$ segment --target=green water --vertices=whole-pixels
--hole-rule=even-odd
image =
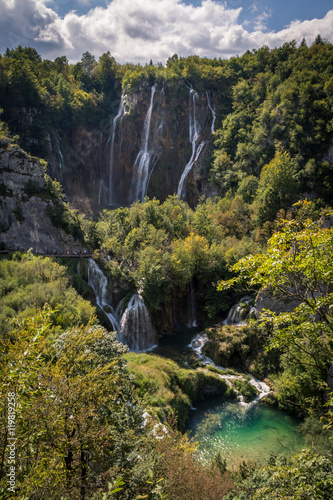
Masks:
[[[304,439],[297,427],[300,422],[287,414],[259,403],[251,406],[241,406],[236,403],[217,403],[211,400],[200,403],[191,413],[190,428],[191,434],[199,444],[198,457],[205,462],[210,461],[217,452],[221,452],[221,456],[227,460],[227,465],[229,469],[236,467],[244,460],[263,464],[272,452],[277,454],[292,455],[304,447]]]

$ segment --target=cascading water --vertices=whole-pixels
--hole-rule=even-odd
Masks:
[[[98,195],[98,205],[101,205],[101,199],[103,191],[104,191],[105,194],[105,185],[103,179],[100,180]]]
[[[131,298],[125,311],[121,318],[118,338],[122,343],[127,344],[130,350],[137,352],[147,351],[157,345],[155,332],[149,316],[149,313],[140,294],[134,294]]]
[[[212,120],[211,129],[211,133],[214,133],[215,131],[215,126],[216,114],[214,109],[211,104],[209,94],[207,90],[206,92],[207,100],[207,104],[212,114]]]
[[[101,308],[111,323],[113,330],[117,332],[117,340],[128,345],[129,349],[136,352],[140,352],[149,350],[157,345],[157,337],[149,316],[148,311],[144,303],[142,296],[138,294],[134,294],[131,298],[126,309],[119,320],[123,306],[123,298],[117,306],[116,310],[110,305],[111,299],[107,286],[107,278],[94,260],[89,259],[88,264],[88,283],[94,291],[97,305]]]
[[[190,159],[188,163],[186,164],[178,185],[177,190],[177,195],[182,199],[184,188],[184,184],[186,179],[194,164],[198,159],[201,152],[205,144],[205,140],[201,142],[197,148],[197,143],[201,130],[200,125],[196,117],[196,103],[199,97],[197,93],[192,89],[190,89],[189,98],[189,142],[191,143],[192,151]]]
[[[192,280],[189,282],[188,289],[188,320],[187,325],[190,329],[191,328],[197,327],[196,312],[195,301],[194,288]]]
[[[151,93],[150,104],[145,118],[143,134],[141,142],[141,147],[134,164],[134,170],[132,182],[134,193],[134,200],[138,200],[143,201],[146,194],[147,186],[149,175],[150,166],[153,154],[149,148],[149,144],[151,125],[151,120],[154,103],[154,98],[158,84],[154,84],[151,89]]]
[[[270,387],[265,383],[258,380],[252,375],[248,375],[252,378],[248,382],[256,388],[258,394],[256,398],[249,403],[245,402],[243,397],[235,387],[233,386],[232,381],[237,379],[240,380],[245,380],[243,375],[218,374],[220,378],[226,381],[226,382],[238,395],[237,399],[239,404],[244,407],[249,408],[258,402],[264,397],[268,395],[271,391]],[[207,356],[203,353],[203,346],[207,343],[209,339],[206,333],[199,333],[194,336],[189,346],[196,354],[204,366],[205,365],[211,365],[221,370],[227,370],[223,367],[215,364],[212,359]]]
[[[159,151],[159,148],[155,148],[154,154],[152,156],[150,164],[149,175],[146,183],[145,190],[145,196],[147,193],[151,177],[155,166],[157,161],[161,155],[161,151]],[[155,141],[162,136],[164,129],[165,124],[163,116],[160,116],[158,121],[157,124],[157,129],[154,137]],[[165,109],[165,94],[164,83],[162,89],[160,93],[160,98],[162,110]]]
[[[57,134],[55,138],[56,140],[56,145],[58,158],[59,172],[59,177],[61,182],[63,182],[63,176],[64,164],[64,160],[60,145],[60,141],[58,136]]]
[[[114,156],[114,146],[116,133],[117,123],[120,117],[122,117],[124,113],[123,96],[122,94],[120,101],[120,103],[117,115],[113,118],[112,129],[111,137],[109,138],[110,144],[110,158],[109,181],[109,195],[108,199],[109,205],[114,205],[113,186],[113,178]],[[100,205],[100,200],[99,203]]]
[[[244,320],[248,318],[256,317],[256,311],[255,307],[251,307],[250,304],[252,299],[248,296],[245,296],[235,305],[231,308],[228,314],[227,318],[224,322],[224,324],[232,324],[241,326],[245,324]]]
[[[62,171],[64,164],[63,154],[62,154],[60,146],[60,142],[58,136],[56,136],[56,140],[57,150],[59,161],[59,168],[60,172]]]
[[[114,310],[110,304],[109,306],[109,301],[107,285],[107,279],[102,271],[95,262],[95,261],[89,258],[88,265],[88,283],[94,291],[96,298],[96,302],[98,306],[102,309],[108,318],[111,324],[114,331],[119,331],[119,323]]]

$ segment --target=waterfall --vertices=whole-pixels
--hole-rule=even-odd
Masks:
[[[216,366],[212,359],[203,354],[202,351],[205,344],[209,339],[206,333],[201,332],[194,336],[191,342],[188,346],[189,347],[195,352],[197,356],[203,364],[204,365],[209,365]],[[218,367],[222,369],[224,368],[220,367]]]
[[[148,350],[156,346],[156,337],[154,329],[150,319],[148,311],[141,296],[136,293],[131,298],[128,304],[127,308],[122,316],[120,324],[119,339],[122,343],[127,344],[130,350],[137,352],[140,352]]]
[[[119,331],[119,324],[116,313],[112,307],[112,306],[108,304],[109,296],[107,286],[107,278],[102,271],[95,262],[95,261],[89,258],[88,265],[88,283],[90,287],[94,290],[97,305],[101,308],[108,318],[111,324],[114,331]]]
[[[211,129],[211,133],[214,133],[215,131],[215,126],[216,114],[214,109],[211,105],[210,99],[208,91],[206,91],[207,100],[207,104],[212,114],[212,120]]]
[[[227,318],[224,322],[224,324],[232,324],[236,325],[241,326],[245,324],[244,320],[248,318],[255,317],[256,313],[255,307],[250,307],[251,297],[245,296],[236,304],[231,308],[228,314]]]
[[[58,137],[56,134],[56,141],[57,151],[59,159],[59,167],[60,173],[62,170],[64,165],[64,161],[60,146],[60,142]]]
[[[191,328],[197,327],[196,314],[195,297],[194,292],[194,288],[192,280],[189,282],[188,289],[189,287],[188,294],[188,320],[187,325],[190,329]]]
[[[126,309],[122,315],[121,314],[124,298],[119,303],[115,311],[110,304],[111,298],[107,286],[107,278],[94,260],[89,259],[88,264],[88,283],[95,293],[97,305],[101,308],[111,323],[113,330],[117,332],[117,340],[122,343],[128,345],[129,349],[136,352],[140,352],[149,350],[157,345],[157,338],[146,307],[143,300],[142,296],[138,294],[134,294],[131,298]],[[119,321],[120,315],[122,320]]]
[[[196,117],[196,102],[199,97],[197,93],[192,89],[190,89],[189,98],[189,142],[191,143],[192,151],[190,159],[188,163],[186,164],[177,188],[177,195],[182,199],[184,183],[195,162],[197,161],[200,154],[205,144],[205,140],[201,142],[197,148],[196,142],[198,138],[201,131],[200,125]]]
[[[150,164],[152,159],[152,153],[149,149],[149,142],[151,126],[151,119],[154,103],[154,98],[158,84],[154,84],[151,89],[151,94],[150,103],[144,123],[144,128],[141,143],[141,149],[138,154],[134,164],[134,171],[138,173],[133,178],[132,182],[135,186],[134,200],[138,200],[143,201],[145,196],[148,182]]]
[[[109,205],[113,205],[114,204],[113,195],[113,179],[114,153],[114,145],[116,133],[117,123],[120,117],[122,117],[124,112],[123,98],[122,94],[120,101],[120,103],[117,115],[114,117],[112,125],[112,133],[111,138],[109,138],[111,144],[110,149],[110,157],[109,180],[109,197],[108,201]]]
[[[105,195],[105,185],[103,179],[100,179],[99,189],[98,196],[98,205],[101,205],[101,199],[102,193],[104,190],[104,197]]]

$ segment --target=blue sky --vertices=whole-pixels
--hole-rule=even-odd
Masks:
[[[321,0],[314,1],[304,0],[138,0],[0,0],[0,52],[19,44],[33,46],[46,58],[52,59],[60,55],[66,55],[70,61],[78,61],[84,51],[90,51],[97,57],[109,50],[119,62],[147,62],[151,59],[164,63],[169,56],[175,53],[184,56],[195,54],[203,56],[224,58],[243,53],[247,50],[267,45],[273,48],[294,39],[299,43],[303,37],[311,44],[319,32],[323,38],[333,41],[333,1]]]

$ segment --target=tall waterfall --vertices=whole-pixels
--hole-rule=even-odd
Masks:
[[[197,327],[196,312],[195,297],[194,292],[194,288],[192,280],[189,282],[188,289],[188,320],[187,325],[190,329],[191,328]]]
[[[208,106],[212,114],[212,120],[211,129],[211,133],[214,133],[215,131],[215,126],[216,114],[214,109],[211,104],[209,95],[208,91],[206,91],[207,103]]]
[[[107,287],[107,278],[102,271],[95,262],[95,261],[89,258],[88,265],[88,283],[94,291],[96,298],[96,302],[98,306],[102,309],[108,318],[115,332],[119,330],[119,323],[114,310],[111,305],[108,304],[109,300],[109,295]]]
[[[137,352],[148,350],[156,345],[156,335],[147,310],[142,297],[138,294],[134,294],[131,298],[120,322],[119,340],[123,343],[128,345],[130,350]]]
[[[109,205],[113,205],[114,204],[113,195],[113,180],[114,154],[114,146],[116,133],[117,123],[120,117],[122,117],[124,112],[123,98],[122,94],[120,101],[120,103],[117,115],[114,117],[112,125],[112,133],[110,143],[111,143],[110,148],[110,157],[109,180],[109,200],[108,198]]]
[[[143,201],[146,194],[147,186],[149,178],[149,171],[153,153],[149,148],[149,143],[151,127],[151,120],[154,103],[154,98],[157,87],[157,83],[151,87],[151,94],[150,103],[144,123],[143,135],[141,141],[141,147],[134,164],[134,169],[132,182],[134,194],[134,200],[138,200]]]
[[[183,195],[184,187],[184,183],[188,175],[194,164],[197,160],[205,144],[205,140],[201,142],[197,148],[197,142],[201,129],[200,125],[196,117],[196,103],[199,97],[197,93],[192,89],[190,89],[189,98],[189,141],[192,147],[192,151],[190,159],[188,163],[186,164],[177,188],[177,195],[181,198]]]

